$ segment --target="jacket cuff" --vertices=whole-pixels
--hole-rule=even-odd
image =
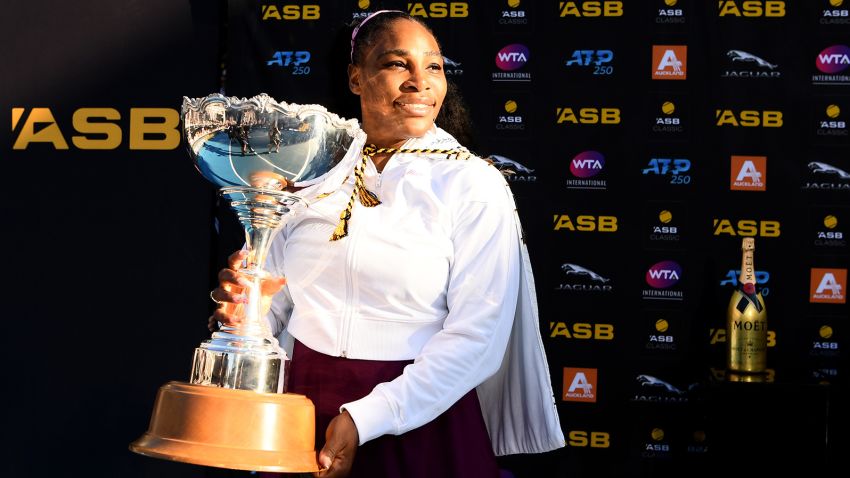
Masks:
[[[395,418],[391,406],[379,391],[374,391],[362,399],[344,404],[340,407],[340,411],[347,410],[355,423],[359,436],[359,445],[363,445],[366,442],[386,434],[393,434],[397,433],[397,428],[395,425]]]

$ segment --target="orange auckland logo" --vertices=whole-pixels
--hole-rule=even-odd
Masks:
[[[766,162],[767,158],[764,156],[735,156],[731,156],[730,186],[730,190],[760,191],[765,191],[767,177]]]
[[[652,66],[652,80],[685,80],[687,77],[687,45],[653,45]]]
[[[811,268],[810,293],[810,302],[815,303],[835,303],[842,304],[846,303],[847,273],[847,269],[819,268]]]
[[[597,387],[597,369],[593,368],[578,368],[564,367],[563,392],[563,401],[588,402],[596,402],[597,395],[596,391]]]

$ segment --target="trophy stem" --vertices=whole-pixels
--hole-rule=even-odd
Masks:
[[[262,269],[273,240],[285,220],[302,200],[287,192],[248,187],[228,187],[221,190],[222,196],[229,200],[245,230],[246,244],[248,253],[244,267],[238,272],[251,281],[251,285],[246,287],[244,293],[248,299],[241,324],[224,326],[196,349],[190,383],[261,392],[282,392],[284,388],[286,355],[271,332],[269,324],[265,319],[262,292],[263,282],[269,278],[269,273]]]

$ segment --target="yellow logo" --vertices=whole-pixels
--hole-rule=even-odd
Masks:
[[[513,100],[509,100],[504,104],[504,108],[507,113],[514,113],[517,109],[517,103]]]
[[[833,333],[833,329],[829,326],[828,325],[824,325],[819,328],[819,335],[821,338],[828,339],[832,337]]]
[[[655,324],[655,330],[662,333],[667,331],[669,327],[669,326],[668,322],[664,319],[658,319]]]
[[[838,224],[838,220],[836,216],[832,215],[828,215],[823,219],[824,226],[828,228],[829,229],[834,229],[837,225]]]
[[[717,126],[748,127],[783,127],[783,115],[781,111],[774,111],[768,110],[764,111],[752,110],[743,110],[738,113],[732,110],[724,109],[716,109]]]
[[[730,219],[721,219],[713,218],[714,235],[719,235],[726,234],[731,236],[754,237],[752,236],[767,237],[779,237],[781,234],[780,227],[781,225],[779,221],[763,220],[738,220],[734,225]]]
[[[567,445],[573,447],[610,448],[610,434],[606,432],[575,430],[570,430],[567,435]]]
[[[318,20],[320,17],[320,5],[299,5],[285,4],[281,6],[264,4],[261,7],[262,20]]]
[[[576,323],[568,324],[564,322],[549,322],[550,338],[561,337],[575,339],[614,340],[614,328],[613,324],[604,324]]]
[[[171,150],[177,148],[180,142],[180,135],[178,131],[179,115],[176,110],[169,108],[130,108],[128,146],[132,150]],[[113,108],[79,108],[73,114],[71,123],[75,132],[80,133],[71,137],[71,142],[77,149],[88,150],[114,150],[122,144],[124,131],[117,121],[122,119],[121,113]],[[13,150],[25,150],[33,143],[51,143],[56,150],[69,150],[68,143],[50,108],[31,108],[27,114],[27,108],[15,107],[12,111],[12,131],[16,130],[22,118],[25,118],[13,145]]]
[[[728,16],[733,17],[785,17],[785,0],[720,0],[718,3],[718,13],[720,17]]]
[[[725,328],[720,328],[716,329],[712,328],[709,331],[710,340],[709,338],[710,345],[715,345],[726,342],[726,337],[727,333]],[[776,347],[776,335],[775,331],[768,330],[767,337],[767,347]]]
[[[618,230],[617,217],[613,216],[602,216],[582,215],[576,216],[575,222],[567,215],[563,214],[559,215],[557,213],[554,217],[554,230],[566,229],[571,231],[588,232],[598,231],[599,232],[615,232]]]
[[[621,120],[619,108],[580,108],[576,111],[575,109],[566,107],[558,107],[556,110],[556,124],[566,123],[579,124],[619,124]]]
[[[469,16],[469,6],[467,2],[414,2],[407,4],[408,12],[411,16],[417,16],[425,18],[463,18]]]
[[[661,109],[664,114],[669,115],[674,113],[675,111],[675,104],[669,101],[665,101],[662,105]]]
[[[830,104],[826,109],[826,113],[829,118],[833,119],[837,118],[840,114],[840,110],[839,106],[834,104]]]
[[[623,16],[623,1],[614,1],[606,0],[604,1],[563,1],[559,2],[560,17],[562,18],[571,16],[576,17],[619,17]]]

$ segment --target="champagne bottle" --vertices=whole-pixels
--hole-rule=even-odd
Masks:
[[[747,373],[763,373],[766,369],[767,335],[767,316],[763,298],[760,292],[757,292],[753,258],[755,246],[753,238],[744,238],[742,244],[742,253],[741,268],[738,285],[731,297],[727,311],[727,369],[732,372]]]

